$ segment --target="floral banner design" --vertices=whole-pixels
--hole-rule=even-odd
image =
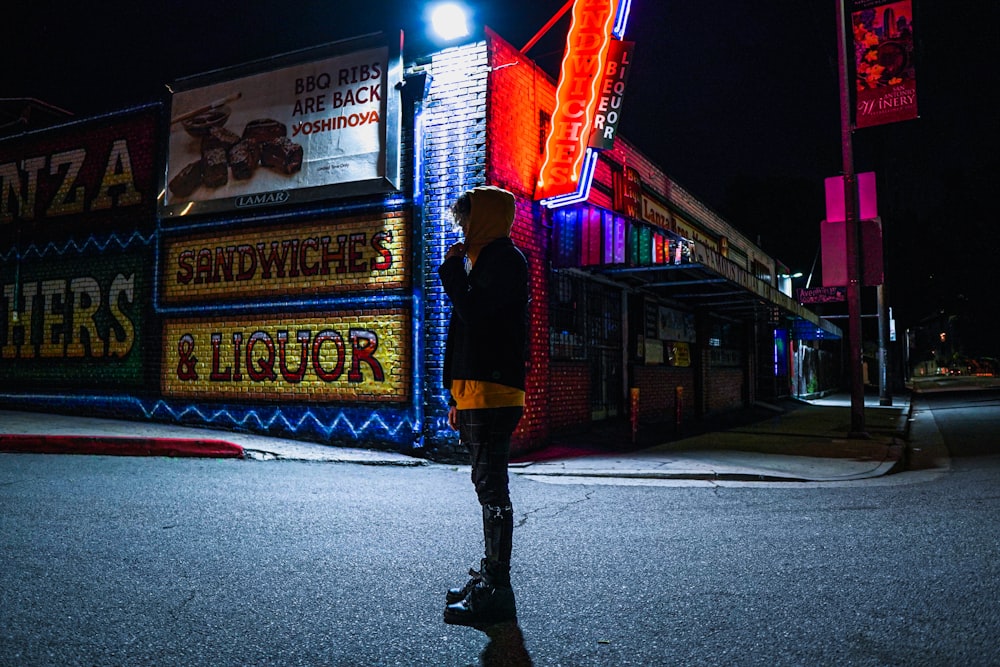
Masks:
[[[859,0],[854,3],[852,22],[855,55],[857,104],[855,126],[861,128],[917,118],[916,86],[914,66],[914,45],[912,0],[888,2],[877,0]]]

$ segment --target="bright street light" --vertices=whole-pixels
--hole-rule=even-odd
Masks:
[[[470,35],[469,30],[466,11],[461,5],[451,2],[445,2],[435,6],[431,13],[431,22],[434,32],[439,38],[449,41],[458,39]]]

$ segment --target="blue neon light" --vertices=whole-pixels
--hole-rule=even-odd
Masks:
[[[614,26],[612,30],[612,35],[617,39],[622,40],[626,29],[630,11],[631,0],[620,0]]]
[[[151,234],[147,237],[143,237],[139,232],[134,232],[124,240],[113,232],[103,243],[97,240],[96,236],[92,235],[85,240],[82,245],[77,244],[75,240],[69,240],[61,248],[51,241],[40,249],[33,242],[22,252],[18,253],[16,246],[8,250],[6,255],[0,254],[0,260],[9,261],[13,255],[17,259],[26,259],[28,255],[33,253],[42,259],[51,251],[60,256],[64,255],[72,249],[79,253],[83,253],[91,244],[103,253],[114,242],[122,249],[128,249],[134,240],[148,246],[154,239],[155,234]]]
[[[541,200],[541,204],[549,208],[556,208],[588,200],[596,167],[598,152],[594,149],[588,147],[585,155],[584,162],[577,185],[577,189],[573,192]],[[618,5],[611,36],[619,40],[623,39],[630,14],[631,0],[620,0]]]
[[[293,405],[249,407],[237,404],[173,403],[162,399],[145,401],[134,396],[72,396],[48,394],[0,394],[0,399],[5,407],[32,409],[46,408],[79,410],[82,405],[89,415],[119,418],[141,418],[153,422],[193,425],[207,425],[217,428],[271,435],[281,433],[329,444],[344,444],[364,442],[380,445],[388,442],[401,449],[413,448],[413,435],[420,427],[406,411],[388,405],[383,408],[299,406]]]
[[[541,204],[549,208],[555,208],[565,206],[587,200],[589,197],[598,157],[598,152],[592,148],[588,148],[585,156],[580,178],[579,177],[576,191],[541,200]]]

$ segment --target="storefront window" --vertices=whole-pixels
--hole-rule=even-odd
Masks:
[[[585,309],[582,301],[583,293],[582,278],[559,272],[553,272],[551,280],[550,305],[550,354],[552,359],[570,360],[586,358],[584,341]]]
[[[621,355],[622,335],[621,292],[596,283],[582,276],[556,271],[551,276],[550,307],[550,351],[552,359],[563,360],[577,360],[594,359],[597,350],[610,349]]]

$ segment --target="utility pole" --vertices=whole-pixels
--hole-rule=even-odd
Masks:
[[[862,373],[861,298],[861,236],[859,226],[859,210],[857,180],[854,168],[852,136],[852,116],[848,59],[848,42],[846,0],[837,0],[838,71],[840,87],[841,134],[845,197],[845,225],[848,285],[847,292],[849,327],[848,335],[851,393],[851,423],[848,438],[868,438],[865,428],[864,403],[864,387]]]

